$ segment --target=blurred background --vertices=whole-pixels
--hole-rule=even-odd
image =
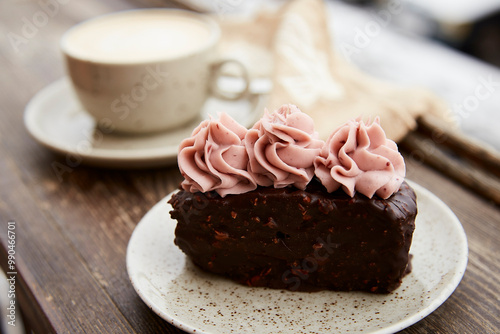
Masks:
[[[463,132],[500,151],[500,133],[495,126],[500,123],[500,46],[500,0],[326,0],[331,18],[330,26],[335,46],[345,57],[363,71],[378,78],[406,86],[419,86],[427,88],[442,98],[448,105]],[[284,0],[263,1],[259,0],[219,0],[215,1],[197,0],[175,0],[170,2],[193,10],[221,15],[250,13],[266,7],[276,7],[288,1]],[[488,90],[486,98],[477,98],[477,91]],[[157,0],[159,4],[166,1]]]
[[[400,0],[405,10],[392,21],[393,27],[403,33],[420,36],[441,42],[450,47],[497,66],[500,66],[500,0],[442,0],[438,1],[430,0]],[[385,9],[396,1],[380,0],[345,0],[344,2],[352,4],[369,11]]]

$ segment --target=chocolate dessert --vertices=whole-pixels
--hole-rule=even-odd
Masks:
[[[177,220],[175,244],[200,268],[229,278],[242,284],[298,291],[312,291],[325,289],[341,291],[357,290],[378,293],[388,293],[400,286],[402,277],[409,271],[409,253],[417,210],[415,193],[404,180],[404,162],[394,142],[387,140],[377,120],[369,126],[359,120],[351,121],[335,130],[326,142],[319,140],[312,126],[312,120],[293,106],[284,106],[272,114],[266,114],[250,131],[243,128],[226,115],[221,115],[219,120],[205,121],[193,132],[193,136],[183,141],[179,154],[179,167],[185,178],[180,191],[174,194],[169,202],[172,206],[171,217]]]
[[[403,183],[399,191],[388,199],[370,199],[358,193],[352,199],[341,190],[328,194],[317,180],[313,180],[304,190],[291,187],[282,188],[260,187],[253,191],[238,195],[229,195],[223,198],[213,191],[204,194],[181,191],[175,194],[170,201],[173,207],[172,218],[178,220],[175,243],[202,269],[226,276],[238,282],[251,286],[261,286],[306,291],[322,289],[341,290],[361,290],[380,293],[391,292],[399,286],[408,264],[408,253],[412,238],[416,213],[416,203],[415,194],[407,184]]]

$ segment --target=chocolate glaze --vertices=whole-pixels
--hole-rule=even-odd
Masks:
[[[402,278],[410,269],[408,253],[411,243],[417,211],[415,194],[406,182],[401,185],[399,191],[386,200],[376,197],[369,199],[360,193],[350,198],[341,190],[328,194],[317,180],[313,179],[304,191],[291,187],[277,189],[270,187],[260,187],[250,192],[221,198],[216,192],[200,193],[190,193],[182,190],[172,196],[170,202],[174,208],[170,213],[172,218],[177,220],[175,244],[197,265],[207,271],[223,275],[245,285],[304,291],[313,291],[325,289],[342,291],[359,290],[380,293],[388,293],[400,286]]]

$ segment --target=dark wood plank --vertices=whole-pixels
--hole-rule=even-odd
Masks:
[[[457,157],[455,153],[441,145],[438,145],[430,138],[418,133],[411,132],[405,136],[401,145],[411,151],[414,157],[435,168],[446,176],[448,176],[457,182],[466,186],[471,190],[482,196],[487,200],[491,200],[498,205],[500,205],[500,179],[487,170],[483,170],[480,165],[467,159]]]
[[[498,302],[498,296],[500,296],[500,285],[497,280],[500,275],[500,261],[496,255],[500,253],[500,212],[494,204],[485,202],[481,197],[470,192],[420,162],[407,155],[406,160],[408,167],[408,178],[415,181],[430,190],[450,206],[461,222],[467,235],[469,248],[469,260],[467,270],[462,281],[457,289],[447,301],[433,313],[420,322],[403,332],[414,333],[427,333],[431,332],[446,333],[473,333],[478,332],[493,333],[500,329],[500,306]]]
[[[3,201],[8,210],[2,209],[0,213],[2,232],[7,230],[7,223],[10,219],[16,222],[16,264],[19,287],[30,301],[30,307],[41,309],[51,324],[44,319],[42,321],[45,332],[52,329],[56,332],[112,332],[117,328],[125,333],[134,333],[127,319],[116,308],[114,302],[107,296],[102,293],[102,288],[91,273],[78,252],[68,240],[66,235],[53,221],[52,217],[33,201],[34,195],[21,179],[21,175],[10,158],[6,157],[0,162],[0,174],[11,176],[7,178],[2,178],[0,192]],[[7,262],[5,234],[2,233],[2,245],[1,262],[4,269]],[[101,313],[104,309],[108,310],[106,317]],[[85,319],[95,319],[96,321],[89,321]]]
[[[489,172],[500,176],[500,152],[496,150],[492,147],[476,139],[466,135],[462,132],[449,126],[450,125],[438,119],[434,116],[428,115],[423,115],[417,120],[418,126],[418,132],[425,134],[429,138],[438,143],[451,149],[454,153],[475,163]]]

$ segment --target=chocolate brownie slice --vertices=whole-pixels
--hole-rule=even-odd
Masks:
[[[388,293],[400,286],[402,277],[409,271],[409,253],[417,210],[415,193],[405,181],[399,190],[386,200],[375,196],[371,199],[357,192],[352,198],[341,189],[328,194],[317,179],[313,179],[303,191],[291,186],[283,188],[263,187],[241,194],[222,197],[214,191],[193,193],[182,190],[174,194],[169,202],[172,206],[171,217],[177,220],[175,244],[196,264],[204,270],[225,276],[242,284],[298,291],[332,290],[343,291],[359,290],[377,293]]]

